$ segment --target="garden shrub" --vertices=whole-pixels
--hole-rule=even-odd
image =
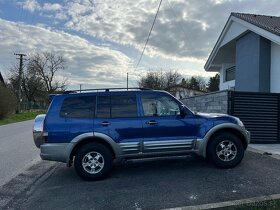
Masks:
[[[12,91],[4,86],[0,84],[0,119],[2,119],[15,112],[16,107],[17,103],[16,102],[16,98]]]

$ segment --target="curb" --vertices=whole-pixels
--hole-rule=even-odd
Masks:
[[[213,209],[238,206],[243,206],[244,208],[253,207],[258,205],[258,203],[261,204],[262,202],[269,201],[273,200],[280,199],[280,194],[274,194],[272,195],[262,196],[258,197],[254,197],[246,199],[237,200],[222,202],[217,203],[213,203],[198,205],[189,206],[173,208],[165,209],[166,210],[198,210]],[[255,204],[255,205],[252,204],[256,203]]]
[[[280,155],[276,154],[272,154],[274,153],[268,155],[267,152],[253,148],[249,146],[248,145],[247,151],[253,152],[256,153],[263,155],[265,155],[269,157],[276,158],[274,159],[280,160]]]

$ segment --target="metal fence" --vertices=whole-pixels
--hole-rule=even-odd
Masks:
[[[46,111],[48,109],[49,103],[43,102],[31,102],[23,101],[25,102],[21,102],[21,111],[25,112],[26,111]]]
[[[229,96],[228,99],[229,101],[228,106],[228,114],[235,116],[241,119],[245,126],[251,133],[251,141],[254,142],[270,143],[272,142],[279,143],[280,137],[280,94],[272,93],[256,93],[250,92],[228,91]]]

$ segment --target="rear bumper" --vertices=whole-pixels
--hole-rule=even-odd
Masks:
[[[68,155],[68,153],[69,143],[45,143],[40,146],[41,154],[40,152],[41,159],[46,160],[62,162],[66,163],[68,160],[69,153]]]

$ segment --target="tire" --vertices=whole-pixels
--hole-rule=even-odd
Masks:
[[[91,143],[84,145],[80,148],[78,150],[75,157],[74,164],[76,172],[79,176],[85,180],[89,181],[102,179],[109,175],[110,172],[112,168],[113,162],[113,157],[111,151],[105,146],[101,144],[97,143]]]
[[[225,133],[220,133],[212,138],[207,148],[207,157],[216,167],[223,168],[232,168],[236,166],[242,161],[244,154],[244,148],[242,142],[238,137],[231,133],[229,133],[223,132]]]

